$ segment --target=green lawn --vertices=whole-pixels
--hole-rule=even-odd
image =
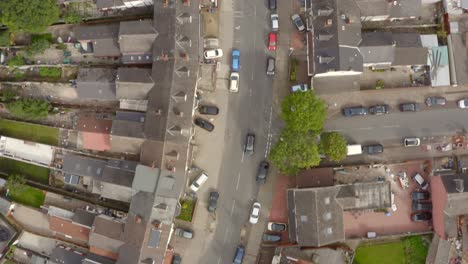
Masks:
[[[59,129],[57,128],[44,126],[28,123],[19,122],[0,118],[0,134],[6,136],[25,140],[56,146],[58,145],[58,141]]]
[[[177,219],[185,221],[191,222],[192,220],[195,204],[195,202],[191,200],[186,199],[188,200],[181,199],[180,202],[180,203],[182,207],[181,212],[179,216],[177,216]]]
[[[15,174],[24,175],[28,179],[39,182],[45,184],[49,184],[49,169],[26,163],[6,158],[0,158],[0,172],[3,172],[7,174]]]
[[[38,189],[29,186],[25,186],[25,188],[22,192],[12,191],[10,194],[10,198],[14,201],[23,204],[38,208],[44,204],[45,197],[45,193],[42,191]]]
[[[357,248],[354,260],[354,264],[424,264],[428,251],[431,238],[430,236],[411,236],[401,239],[403,240],[382,244],[365,244]]]

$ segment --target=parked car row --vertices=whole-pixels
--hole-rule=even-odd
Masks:
[[[376,115],[387,114],[389,111],[389,106],[385,104],[377,104],[379,105],[374,105],[368,108],[366,107],[360,106],[346,107],[342,109],[342,112],[345,117],[360,116],[370,114]]]
[[[263,242],[279,242],[281,239],[281,235],[278,233],[285,232],[287,228],[287,225],[283,223],[273,222],[268,222],[267,226],[267,230],[271,232],[276,232],[274,233],[267,233],[263,234],[263,239],[262,237]]]
[[[420,190],[413,191],[411,194],[412,206],[412,210],[413,212],[411,216],[412,221],[418,222],[419,221],[428,221],[432,219],[432,204],[429,200],[430,198],[430,194],[427,190],[429,186],[427,182],[420,173],[416,173],[412,178],[415,182]]]

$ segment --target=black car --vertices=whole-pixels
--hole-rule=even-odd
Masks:
[[[412,203],[412,210],[415,211],[432,211],[432,203],[428,202],[424,202],[414,201]]]
[[[382,105],[376,105],[369,107],[369,113],[375,115],[387,114],[389,111],[389,106],[385,104],[380,104]]]
[[[176,254],[174,254],[172,260],[171,264],[181,264],[181,259],[180,255]]]
[[[276,6],[277,6],[276,0],[271,0],[267,1],[269,2],[269,9],[272,10],[276,10]]]
[[[436,105],[440,105],[442,106],[446,104],[446,99],[442,97],[438,96],[433,96],[431,97],[427,97],[425,103],[429,106]]]
[[[216,211],[219,195],[219,193],[217,192],[211,192],[209,198],[208,204],[208,208],[207,208],[209,212],[214,212]]]
[[[419,111],[419,104],[417,103],[404,103],[400,104],[400,110],[403,112],[414,112]]]
[[[281,240],[281,236],[273,234],[264,234],[263,237],[263,241],[266,242],[277,242]]]
[[[202,118],[196,118],[194,124],[210,132],[214,130],[214,125],[208,121]]]
[[[429,212],[419,212],[421,213],[416,213],[412,214],[411,219],[416,222],[421,221],[428,221],[432,219],[432,214]]]
[[[430,198],[430,194],[429,192],[419,191],[415,191],[411,193],[412,200],[416,201],[421,200],[428,200]]]
[[[262,161],[259,165],[257,174],[256,178],[256,182],[259,183],[264,184],[266,181],[267,176],[269,169],[269,163],[266,161]]]
[[[362,147],[363,152],[368,154],[370,155],[382,153],[384,149],[382,145],[380,144],[375,144],[371,145],[367,145]]]
[[[198,109],[198,110],[200,114],[211,115],[216,115],[220,112],[219,111],[218,107],[214,106],[206,105],[201,105]]]
[[[364,107],[360,106],[357,106],[353,107],[346,107],[342,109],[343,113],[344,116],[349,117],[356,116],[367,115],[368,113],[368,109]]]

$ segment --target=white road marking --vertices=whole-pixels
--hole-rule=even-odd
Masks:
[[[229,228],[227,228],[225,232],[224,239],[223,238],[223,242],[224,244],[227,240],[229,231]]]
[[[217,264],[220,264],[221,262],[221,255],[218,259],[218,260]]]
[[[241,163],[243,163],[245,155],[245,150],[242,151]]]
[[[357,128],[360,130],[370,130],[374,128],[372,127],[367,127],[363,128]]]
[[[399,125],[390,125],[388,126],[384,126],[384,128],[398,128],[402,126]]]
[[[237,200],[233,200],[233,203],[231,209],[230,216],[234,215],[233,214],[234,209],[236,201]]]
[[[271,132],[272,120],[272,115],[273,105],[271,105],[270,109],[268,125],[268,134],[266,147],[265,152],[265,156],[263,157],[267,158],[269,151],[271,147],[272,140],[272,136],[273,136]]]
[[[331,131],[338,132],[343,132],[345,130],[339,129],[335,130],[331,130]]]
[[[240,181],[240,178],[241,174],[239,170],[238,177],[236,186],[236,190],[238,190]]]

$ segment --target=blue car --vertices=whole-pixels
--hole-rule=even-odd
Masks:
[[[232,66],[232,71],[239,71],[240,67],[240,51],[236,49],[232,50],[232,61],[231,68]]]
[[[233,264],[242,264],[245,252],[245,250],[243,246],[239,245],[236,250],[235,256],[233,262]]]

